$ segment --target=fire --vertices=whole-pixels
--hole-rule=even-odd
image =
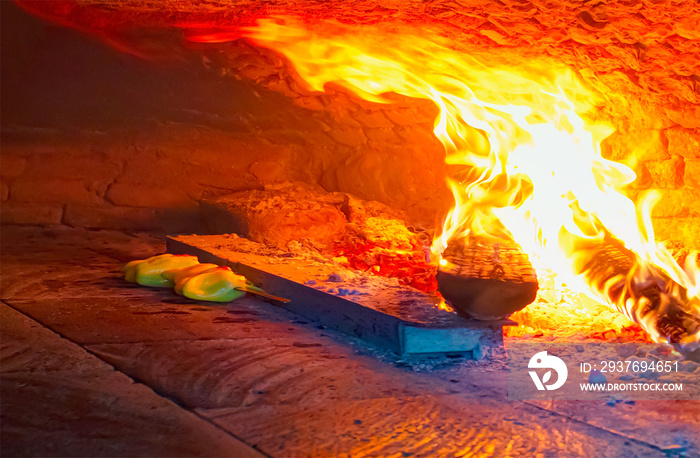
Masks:
[[[609,126],[587,122],[578,114],[590,110],[594,97],[569,69],[531,63],[518,69],[503,62],[484,61],[454,50],[441,35],[415,29],[385,30],[380,26],[351,27],[335,23],[316,24],[313,32],[294,19],[261,19],[256,26],[243,29],[243,35],[259,46],[273,48],[288,58],[307,88],[321,92],[328,83],[344,86],[370,102],[391,103],[391,93],[431,100],[441,109],[433,130],[446,149],[446,161],[455,172],[448,179],[456,204],[431,248],[437,262],[450,240],[472,234],[494,240],[513,239],[522,247],[537,269],[554,271],[557,281],[571,290],[597,299],[642,325],[655,341],[674,341],[695,349],[700,339],[700,270],[691,255],[682,268],[665,248],[655,243],[650,217],[654,196],[648,196],[639,208],[619,190],[636,178],[629,167],[602,158],[599,143],[613,131]],[[659,324],[661,314],[678,314],[686,332],[667,331],[674,323]]]

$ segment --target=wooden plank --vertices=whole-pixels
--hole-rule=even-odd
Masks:
[[[311,262],[307,259],[300,259],[247,252],[241,244],[242,239],[250,246],[251,242],[233,235],[181,236],[167,238],[167,249],[169,253],[196,255],[200,261],[229,266],[237,273],[245,276],[256,285],[275,295],[292,299],[288,304],[274,303],[282,307],[380,348],[387,349],[401,355],[459,353],[469,357],[480,359],[489,347],[502,345],[502,325],[513,323],[506,320],[487,322],[466,319],[436,307],[437,297],[405,286],[391,285],[386,288],[364,288],[356,283],[366,282],[367,278],[355,278],[355,282],[332,283],[324,280],[334,273],[344,277],[345,273],[338,265]],[[340,296],[346,288],[353,293]],[[323,289],[338,290],[335,294]]]

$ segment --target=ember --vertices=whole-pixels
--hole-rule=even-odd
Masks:
[[[385,219],[378,217],[368,217],[354,224],[342,242],[337,244],[337,254],[346,258],[350,267],[363,271],[367,270],[378,275],[402,279],[408,284],[422,291],[428,292],[437,290],[437,282],[435,278],[436,267],[427,262],[426,244],[422,243],[418,235],[408,230],[403,221],[392,219]]]

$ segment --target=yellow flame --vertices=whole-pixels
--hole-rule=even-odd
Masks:
[[[636,179],[631,168],[602,158],[599,143],[613,131],[609,126],[584,122],[579,114],[591,109],[594,98],[570,69],[538,63],[518,63],[518,68],[492,58],[486,66],[483,60],[455,51],[449,39],[431,31],[406,27],[396,31],[383,26],[347,26],[335,23],[315,24],[313,32],[291,18],[265,19],[243,32],[256,45],[273,48],[287,57],[310,90],[322,91],[328,83],[344,86],[370,102],[391,103],[390,93],[432,100],[440,109],[433,131],[446,148],[446,162],[458,170],[447,177],[456,202],[432,248],[437,260],[451,239],[473,234],[494,239],[515,239],[537,267],[543,266],[555,272],[568,287],[613,305],[630,317],[643,300],[635,297],[630,304],[612,304],[611,296],[624,303],[630,297],[611,292],[619,282],[633,282],[634,278],[621,278],[612,272],[602,287],[593,288],[591,279],[582,274],[581,266],[596,254],[581,241],[601,242],[612,236],[637,256],[635,267],[629,274],[640,280],[661,270],[681,286],[694,302],[692,313],[699,317],[697,302],[700,274],[696,265],[679,266],[668,251],[654,242],[650,216],[654,195],[643,201],[638,213],[633,202],[620,192],[620,188]],[[653,334],[652,315],[635,318]],[[697,333],[688,339],[699,341]]]

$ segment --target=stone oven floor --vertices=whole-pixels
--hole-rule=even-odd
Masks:
[[[459,359],[408,360],[373,350],[357,341],[267,303],[248,297],[227,305],[190,302],[174,295],[172,291],[138,287],[123,282],[119,268],[127,261],[164,252],[164,240],[144,234],[9,226],[2,229],[1,373],[1,456],[392,456],[549,455],[584,456],[697,456],[700,425],[700,401],[651,401],[610,405],[603,402],[528,402],[507,400],[506,372],[502,359],[496,358],[478,362]]]

